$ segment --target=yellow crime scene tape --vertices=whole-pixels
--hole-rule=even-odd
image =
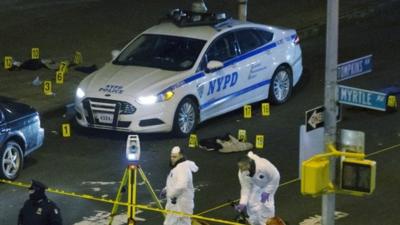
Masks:
[[[204,211],[193,215],[180,212],[156,208],[144,205],[136,204],[132,204],[130,205],[140,209],[157,212],[175,214],[175,215],[188,217],[204,221],[216,222],[217,223],[233,225],[243,225],[243,224],[231,221],[224,220],[207,217],[201,216],[200,215],[231,205],[231,204],[239,201],[239,199],[235,199],[237,200],[230,201],[220,205]],[[110,199],[100,198],[85,194],[79,194],[72,192],[66,192],[62,190],[49,188],[45,191],[52,193],[63,195],[90,200],[106,203],[119,205],[124,206],[131,206],[125,202],[121,202]],[[0,182],[7,184],[16,186],[26,188],[30,187],[30,184],[20,182],[16,182],[3,179],[0,179]],[[400,147],[400,144],[398,144],[393,146],[382,149],[366,155],[368,157],[382,153]],[[288,181],[279,185],[280,187],[299,181],[301,179],[297,178]]]
[[[198,215],[202,215],[209,212],[214,211],[221,208],[228,206],[229,206],[233,203],[237,202],[241,199],[235,199],[237,200],[230,201],[225,203],[209,209],[202,212],[195,214]],[[400,147],[400,144],[398,144],[382,149],[378,150],[372,153],[366,155],[365,157],[369,157],[375,155],[385,152],[389,150],[392,150],[397,148]],[[281,187],[295,182],[300,181],[300,178],[295,178],[279,185],[279,187]]]
[[[139,204],[132,204],[130,205],[140,209],[157,212],[175,214],[175,215],[188,217],[204,221],[214,222],[223,224],[236,225],[245,225],[240,223],[224,220],[207,217],[196,215],[188,214],[176,211],[161,209],[148,206]],[[53,193],[62,195],[95,201],[112,204],[117,204],[123,206],[130,206],[129,203],[116,201],[111,199],[101,198],[85,194],[79,194],[72,192],[68,192],[57,189],[49,188],[45,190],[50,193]],[[25,188],[29,188],[30,184],[19,182],[15,182],[3,179],[0,179],[0,182],[11,185]]]

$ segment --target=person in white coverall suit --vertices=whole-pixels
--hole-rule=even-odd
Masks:
[[[166,187],[162,191],[161,196],[166,196],[167,200],[166,204],[165,209],[170,210],[182,212],[189,214],[193,214],[194,202],[194,191],[192,173],[198,171],[198,167],[193,161],[187,160],[184,157],[181,150],[178,146],[174,146],[171,152],[170,158],[170,162],[171,170],[167,178]],[[167,214],[164,221],[164,225],[190,225],[192,220],[188,217],[184,217],[173,214]]]
[[[240,200],[239,204],[235,207],[237,211],[241,212],[245,210],[249,217],[249,223],[252,225],[265,225],[268,219],[275,216],[274,195],[279,185],[280,177],[279,171],[277,169],[271,162],[266,159],[262,158],[250,151],[245,158],[241,159],[238,163],[239,170],[238,175],[241,187]]]

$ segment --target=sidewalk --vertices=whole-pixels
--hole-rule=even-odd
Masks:
[[[84,4],[76,4],[68,3],[66,8],[59,7],[62,3],[58,2],[56,8],[46,15],[41,14],[40,8],[26,7],[13,8],[1,15],[0,19],[7,17],[12,19],[10,23],[0,25],[0,31],[3,35],[0,39],[0,56],[2,62],[7,54],[19,61],[29,60],[31,47],[40,47],[41,58],[50,58],[58,61],[72,58],[75,51],[80,51],[83,56],[83,66],[89,66],[95,64],[100,68],[106,61],[110,60],[110,49],[120,48],[130,39],[133,31],[142,30],[149,26],[160,17],[157,10],[165,11],[169,9],[146,10],[146,7],[154,7],[155,2],[148,5],[137,5],[129,11],[137,10],[138,17],[144,17],[138,28],[128,26],[135,22],[119,23],[127,18],[134,20],[129,14],[123,14],[127,11],[125,5],[106,1],[88,1]],[[55,84],[55,71],[43,68],[35,71],[26,70],[14,71],[6,71],[1,64],[0,75],[0,96],[8,98],[31,105],[37,109],[42,115],[64,110],[66,105],[73,102],[77,85],[87,74],[78,72],[71,68],[65,76],[64,84]],[[326,4],[316,0],[302,0],[300,1],[276,1],[265,4],[259,4],[254,1],[249,1],[248,10],[248,19],[257,22],[294,28],[298,30],[301,40],[317,34],[325,29],[326,13]],[[361,0],[357,1],[343,1],[340,6],[340,20],[346,20],[365,17],[397,0],[388,1],[380,0]],[[35,86],[31,83],[37,76],[42,81],[51,79],[54,95],[45,96],[43,92],[43,85]],[[106,12],[121,18],[114,21],[105,19],[104,8],[115,7]],[[95,36],[90,29],[103,31]],[[236,5],[233,5],[231,14],[235,16]],[[19,17],[25,13],[32,19]],[[45,5],[41,4],[49,9],[51,4]],[[82,12],[90,8],[87,14]],[[271,8],[278,8],[281,10],[271,10]],[[19,18],[14,21],[12,17]],[[86,21],[89,17],[91,22]],[[105,29],[106,25],[111,28]],[[264,12],[269,12],[266,16]]]

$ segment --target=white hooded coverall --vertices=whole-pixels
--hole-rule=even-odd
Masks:
[[[167,178],[166,185],[166,190],[167,202],[165,208],[168,210],[183,212],[189,214],[193,214],[194,202],[194,191],[192,173],[198,171],[198,167],[194,162],[189,160],[185,160],[185,161],[178,163],[170,172]],[[188,217],[183,217],[173,214],[167,214],[164,221],[164,225],[191,225],[191,219]],[[173,198],[177,198],[176,204],[172,204],[171,199]]]
[[[268,218],[275,217],[274,195],[279,185],[280,177],[279,171],[277,169],[273,164],[266,159],[260,157],[256,155],[251,151],[247,154],[250,159],[254,160],[255,164],[255,172],[253,176],[254,177],[250,177],[248,171],[239,172],[238,174],[241,187],[241,195],[239,204],[245,204],[247,209],[247,213],[249,216],[249,221],[251,225],[265,225]],[[261,203],[261,195],[264,191],[269,194],[269,197],[265,203]]]

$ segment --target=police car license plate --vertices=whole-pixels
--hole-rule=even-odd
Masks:
[[[114,115],[109,113],[96,113],[96,117],[100,123],[103,123],[112,124],[114,117]]]

